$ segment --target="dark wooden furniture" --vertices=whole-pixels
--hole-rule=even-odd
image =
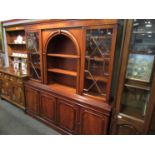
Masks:
[[[116,98],[111,125],[111,134],[149,134],[149,129],[154,127],[150,127],[152,119],[153,123],[153,111],[155,103],[154,101],[155,89],[155,76],[154,65],[155,45],[154,47],[155,42],[154,38],[155,38],[154,30],[155,28],[155,24],[154,20],[127,20],[126,29],[126,34],[122,53],[120,73],[117,93],[116,94]]]
[[[17,106],[22,109],[25,109],[25,102],[24,91],[23,82],[27,77],[28,76],[15,74],[15,72],[9,68],[1,68],[0,71],[0,97],[7,100]]]
[[[109,118],[111,110],[111,106],[109,105],[111,82],[114,58],[115,46],[118,20],[49,20],[36,23],[33,23],[25,25],[27,44],[27,48],[29,55],[29,67],[30,79],[24,83],[25,88],[26,108],[26,112],[32,116],[40,120],[61,132],[67,134],[107,134],[108,128]],[[32,58],[36,53],[36,57]]]

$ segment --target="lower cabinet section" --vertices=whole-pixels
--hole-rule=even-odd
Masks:
[[[80,112],[80,134],[85,135],[85,134],[87,135],[91,135],[106,134],[107,126],[107,118],[104,116],[94,112],[87,109],[81,109]]]
[[[84,107],[78,102],[72,101],[68,99],[64,98],[63,100],[62,96],[60,99],[58,95],[55,96],[54,94],[50,93],[43,92],[42,90],[37,90],[32,87],[25,86],[26,104],[26,112],[34,117],[35,117],[40,120],[57,130],[64,134],[73,134],[90,135],[107,134],[107,131],[109,118],[108,114],[102,113],[102,110],[92,110],[92,107],[90,108],[86,106]]]

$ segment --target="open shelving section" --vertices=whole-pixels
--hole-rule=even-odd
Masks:
[[[76,92],[77,85],[78,67],[78,62],[80,57],[78,54],[76,47],[74,43],[70,37],[64,34],[58,34],[50,39],[50,41],[48,42],[46,54],[47,54],[47,84],[50,85],[51,88],[59,87],[61,89],[65,88],[73,90],[69,92]]]

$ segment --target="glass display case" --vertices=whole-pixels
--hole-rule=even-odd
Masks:
[[[39,35],[40,35],[39,31],[34,31],[36,32],[31,31],[27,31],[29,32],[26,32],[27,46],[29,61],[29,74],[30,78],[35,80],[39,81],[41,80],[41,76],[40,61],[40,55],[39,40]]]
[[[122,61],[119,81],[120,81],[118,88],[116,104],[116,115],[115,115],[117,122],[115,125],[121,129],[120,133],[115,132],[115,134],[121,134],[127,129],[122,130],[122,124],[128,124],[129,126],[134,128],[135,133],[131,132],[128,133],[136,134],[134,133],[142,134],[147,132],[149,122],[151,117],[152,109],[150,108],[154,103],[152,102],[153,92],[153,81],[154,65],[155,43],[155,20],[142,20],[136,19],[134,20],[128,20],[127,29],[124,45],[123,54],[123,59]],[[127,128],[131,131],[131,129]],[[116,132],[116,127],[115,130]]]
[[[155,24],[154,20],[134,20],[133,23],[133,27],[131,37],[131,41],[129,46],[129,50],[128,63],[126,72],[125,81],[122,98],[121,103],[121,112],[126,114],[137,118],[144,119],[146,112],[147,105],[149,101],[151,82],[152,73],[154,65],[155,44],[155,31],[152,30],[155,29]]]
[[[113,28],[99,28],[97,29],[87,29],[86,32],[86,46],[85,65],[85,70],[84,89],[84,94],[89,96],[101,99],[105,99],[106,100],[109,96],[109,82],[111,74],[110,67],[110,66],[112,63],[111,59],[113,51],[112,48],[113,36],[114,38],[113,32]]]

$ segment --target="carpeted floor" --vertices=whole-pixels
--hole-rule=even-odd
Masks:
[[[58,135],[60,134],[42,123],[25,114],[23,111],[7,102],[8,101],[2,100],[0,98],[0,135]]]

